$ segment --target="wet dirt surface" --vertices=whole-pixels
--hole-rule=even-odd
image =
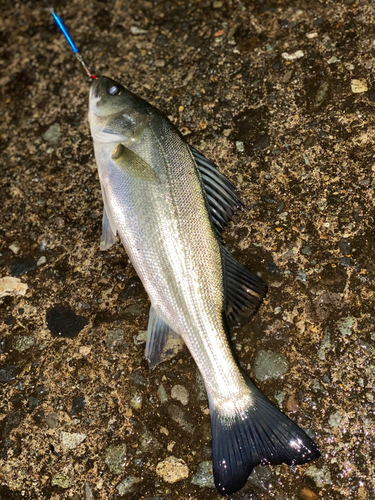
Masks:
[[[191,2],[83,1],[54,3],[94,73],[114,77],[164,111],[186,136],[188,142],[214,161],[235,185],[248,208],[224,234],[228,245],[240,261],[261,275],[270,287],[266,300],[251,323],[231,330],[239,362],[269,398],[315,438],[323,457],[313,463],[291,468],[284,466],[256,468],[244,490],[232,496],[233,500],[274,498],[279,500],[366,499],[375,498],[374,317],[374,194],[375,178],[374,135],[375,78],[373,73],[375,6],[367,1],[321,2],[317,1]],[[147,326],[149,301],[120,243],[100,253],[102,202],[87,120],[88,83],[82,70],[42,3],[3,1],[0,23],[0,163],[0,277],[19,278],[17,291],[4,291],[0,304],[0,499],[185,499],[208,500],[220,498],[209,479],[199,480],[210,460],[210,425],[207,401],[194,364],[186,348],[150,373],[144,358],[144,331]],[[157,474],[173,455],[181,480],[171,484]]]

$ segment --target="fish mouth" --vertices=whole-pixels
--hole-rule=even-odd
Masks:
[[[100,80],[99,78],[97,79],[92,81],[90,91],[90,100],[94,100],[93,99],[97,100],[100,98],[101,94],[101,89]]]

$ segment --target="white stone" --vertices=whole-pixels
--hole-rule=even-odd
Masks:
[[[80,433],[75,433],[61,432],[60,437],[61,435],[61,441],[64,447],[68,449],[74,449],[85,440],[86,436],[86,434]]]

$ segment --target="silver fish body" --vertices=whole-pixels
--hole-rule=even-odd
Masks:
[[[316,457],[319,452],[307,435],[271,404],[239,369],[228,342],[228,325],[231,309],[235,319],[244,310],[254,312],[260,304],[266,290],[265,285],[233,259],[222,243],[219,234],[226,221],[225,212],[234,211],[239,202],[226,180],[212,169],[207,160],[189,146],[165,115],[112,80],[101,76],[91,87],[89,118],[104,202],[102,249],[109,248],[117,232],[149,296],[151,304],[146,355],[151,366],[157,364],[168,335],[181,335],[198,366],[205,382],[210,404],[213,438],[213,463],[216,487],[221,494],[228,494],[242,487],[253,467],[262,461],[300,463]],[[260,415],[269,418],[272,431],[252,432]]]

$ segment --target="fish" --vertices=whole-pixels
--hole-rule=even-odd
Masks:
[[[260,464],[302,464],[320,456],[318,448],[312,439],[261,393],[236,362],[229,340],[229,327],[241,321],[248,321],[259,308],[268,289],[262,279],[238,262],[224,245],[222,232],[232,218],[243,206],[232,183],[219,171],[216,165],[187,143],[182,134],[162,112],[109,77],[101,76],[91,84],[89,98],[89,120],[104,205],[100,248],[106,251],[120,237],[128,255],[148,294],[151,304],[149,316],[145,354],[151,369],[162,360],[163,350],[170,339],[182,338],[194,359],[203,378],[207,392],[211,418],[213,475],[217,491],[224,496],[240,490],[245,484],[253,468]]]

